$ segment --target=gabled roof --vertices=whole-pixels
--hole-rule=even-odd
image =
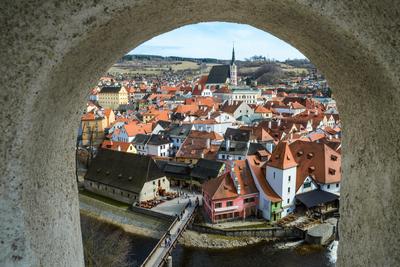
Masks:
[[[340,154],[332,149],[324,143],[307,142],[298,140],[289,145],[296,161],[299,165],[296,174],[297,179],[296,186],[296,191],[300,188],[307,176],[311,176],[316,182],[323,184],[339,183],[341,179],[341,158]]]
[[[233,101],[231,102],[227,100],[222,106],[220,110],[227,113],[233,114],[240,106],[243,102],[244,101]]]
[[[125,153],[111,150],[101,149],[98,152],[96,157],[92,160],[85,178],[86,179],[97,182],[117,188],[136,193],[140,193],[145,182],[160,178],[166,175],[160,170],[155,162],[151,157],[147,156],[129,153]]]
[[[169,121],[160,120],[156,122],[155,125],[159,125],[164,129],[165,129],[172,123]]]
[[[207,139],[199,138],[195,138],[187,137],[179,149],[176,154],[176,157],[189,158],[199,159],[200,158],[215,159],[219,146],[217,145],[211,144],[211,141]]]
[[[266,162],[261,161],[256,155],[252,155],[254,156],[248,156],[247,159],[247,164],[254,174],[253,179],[257,180],[257,182],[260,188],[259,188],[264,194],[266,196],[273,202],[278,202],[282,201],[282,199],[272,188],[269,184],[266,179],[265,172],[264,173],[265,168],[264,167]]]
[[[106,149],[114,150],[123,152],[127,152],[129,148],[132,144],[130,143],[124,142],[120,142],[109,140],[104,140],[101,145],[101,148]]]
[[[214,179],[210,179],[203,184],[203,191],[207,192],[211,199],[214,200],[239,197],[237,196],[242,195],[246,195],[256,193],[258,192],[253,179],[251,175],[250,171],[247,166],[245,160],[238,160],[234,161],[234,165],[233,172],[231,170]],[[241,189],[240,190],[240,195],[238,192],[233,181],[233,176],[236,176]]]
[[[115,86],[104,86],[101,88],[100,93],[118,93],[121,89],[122,87],[119,85]]]
[[[339,199],[339,196],[335,194],[318,189],[317,190],[313,190],[308,192],[296,195],[296,199],[303,203],[307,208],[311,208],[334,201]]]
[[[221,84],[226,83],[227,79],[230,78],[230,66],[228,65],[216,65],[211,68],[211,69],[207,79],[207,84]]]
[[[294,167],[298,165],[291,151],[287,142],[280,142],[275,148],[273,151],[271,156],[268,162],[267,161],[267,166],[277,168],[282,170]]]
[[[192,170],[190,175],[195,178],[197,178],[201,180],[207,180],[211,178],[214,178],[218,176],[221,169],[224,165],[224,163],[218,161],[205,159],[199,159]]]
[[[234,141],[241,141],[246,142],[250,140],[251,131],[247,129],[243,129],[241,128],[238,129],[234,128],[228,128],[225,133],[225,138],[228,138]]]
[[[167,138],[161,135],[152,134],[149,139],[147,143],[148,145],[152,145],[159,146],[164,144],[168,144],[172,142]]]
[[[223,140],[223,137],[219,134],[213,131],[210,132],[204,131],[191,130],[189,135],[188,136],[188,137],[195,138],[207,139],[214,140]]]
[[[165,134],[172,137],[186,137],[190,132],[193,126],[192,124],[183,124],[181,125],[177,124],[174,124],[170,125],[169,129],[165,130],[164,134]]]
[[[133,137],[138,134],[146,134],[147,132],[145,128],[143,128],[143,125],[139,125],[136,123],[131,122],[127,124],[126,124],[123,126],[126,132],[129,137]]]
[[[227,140],[224,140],[221,145],[219,149],[218,154],[224,154],[237,155],[246,156],[250,146],[249,142],[235,141],[230,141],[229,149],[227,149]]]
[[[150,138],[150,136],[145,134],[137,134],[132,142],[133,144],[140,145],[145,145],[148,141]]]

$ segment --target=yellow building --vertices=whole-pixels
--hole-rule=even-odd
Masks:
[[[124,105],[129,103],[128,92],[125,87],[121,86],[106,86],[101,88],[101,90],[98,95],[98,101],[99,105],[105,108],[118,109],[120,105]]]
[[[83,146],[89,145],[91,142],[93,146],[97,146],[101,144],[104,138],[105,133],[105,129],[109,127],[115,120],[115,116],[114,112],[110,109],[105,109],[101,115],[101,113],[89,112],[85,114],[81,117],[82,143]]]

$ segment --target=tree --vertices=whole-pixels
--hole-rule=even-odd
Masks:
[[[127,267],[130,265],[128,261],[130,242],[128,238],[122,230],[112,225],[102,222],[90,217],[81,214],[81,221],[82,237],[84,252],[85,267],[98,267],[103,266],[114,267]]]
[[[255,78],[261,84],[269,84],[274,82],[275,81],[284,77],[284,74],[282,70],[277,64],[273,63],[266,63],[261,66],[256,70],[254,74]]]

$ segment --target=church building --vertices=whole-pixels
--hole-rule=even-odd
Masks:
[[[227,85],[231,85],[236,86],[238,82],[237,75],[237,67],[235,63],[235,52],[233,47],[232,54],[232,58],[230,64],[231,65],[217,65],[212,67],[208,76],[208,78],[206,84],[206,88],[216,87],[214,88],[217,89],[223,86]]]

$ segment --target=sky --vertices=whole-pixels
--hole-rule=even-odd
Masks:
[[[232,44],[235,48],[236,59],[242,60],[250,57],[254,55],[261,55],[271,59],[281,60],[299,58],[305,58],[305,56],[292,46],[276,37],[266,32],[245,24],[230,23],[222,22],[208,22],[188,25],[157,36],[145,42],[130,52],[128,54],[146,54],[166,56],[176,56],[200,58],[206,58],[231,59]]]

